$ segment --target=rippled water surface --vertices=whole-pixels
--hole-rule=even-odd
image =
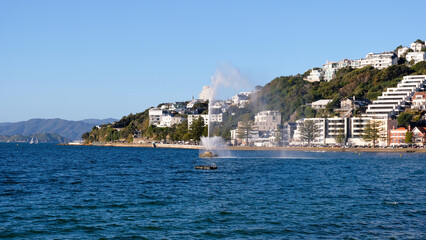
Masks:
[[[232,151],[231,156],[212,160],[198,159],[198,150],[138,148],[119,148],[97,147],[14,144],[0,144],[0,238],[7,239],[238,239],[426,239],[426,226],[425,155],[412,153],[403,154],[365,153],[284,152],[264,151]],[[193,169],[195,165],[214,163],[218,164],[218,170],[205,171]]]

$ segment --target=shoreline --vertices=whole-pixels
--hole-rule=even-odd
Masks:
[[[254,151],[307,151],[316,152],[320,151],[329,152],[382,152],[393,153],[391,152],[400,153],[426,153],[426,148],[344,148],[322,147],[267,147],[245,146],[229,146],[225,148],[229,150]],[[93,143],[89,145],[78,145],[64,144],[70,146],[90,146],[113,147],[134,147],[153,148],[152,143]],[[198,145],[192,145],[170,144],[164,144],[156,143],[156,148],[184,149],[202,150],[204,146]]]

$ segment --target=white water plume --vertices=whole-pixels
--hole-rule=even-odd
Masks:
[[[248,88],[249,86],[247,79],[242,75],[238,69],[233,66],[229,64],[221,64],[219,68],[215,72],[215,73],[211,78],[211,83],[209,95],[208,118],[208,137],[204,137],[201,139],[201,143],[207,151],[215,151],[217,155],[217,151],[223,151],[225,148],[225,144],[222,138],[217,136],[211,137],[211,132],[213,129],[211,120],[212,118],[212,106],[216,98],[219,89],[224,91],[229,90],[240,90],[243,88]]]

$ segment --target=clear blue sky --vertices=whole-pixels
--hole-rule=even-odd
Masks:
[[[159,103],[188,100],[199,95],[203,85],[208,85],[217,67],[224,63],[232,65],[239,69],[252,85],[264,85],[276,77],[301,73],[313,67],[321,67],[327,60],[354,59],[364,57],[367,53],[392,50],[399,45],[408,45],[417,39],[426,40],[425,15],[426,1],[249,1],[197,1],[77,1],[42,1],[0,0],[0,122],[21,121],[33,118],[61,118],[71,120],[78,120],[86,118],[119,118],[130,113],[140,112]]]

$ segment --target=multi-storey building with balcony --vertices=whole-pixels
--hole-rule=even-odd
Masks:
[[[382,53],[371,53],[367,54],[365,58],[361,59],[361,63],[360,67],[371,66],[378,69],[383,69],[393,65],[397,65],[398,59],[397,55],[393,52],[384,52]]]

